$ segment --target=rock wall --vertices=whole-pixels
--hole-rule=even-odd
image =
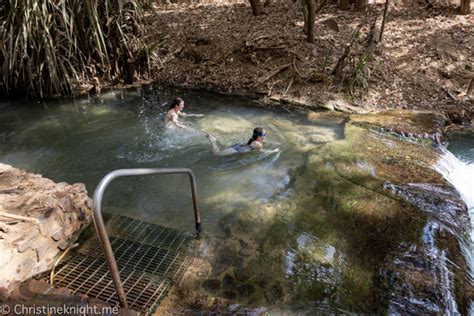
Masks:
[[[92,209],[92,203],[83,184],[56,183],[40,175],[28,173],[8,165],[0,164],[0,297],[5,298],[21,282],[37,274],[51,269],[59,252],[70,246],[77,238],[79,234],[91,221]]]

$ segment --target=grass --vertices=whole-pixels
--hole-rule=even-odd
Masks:
[[[135,0],[128,1],[118,0],[99,1],[95,0],[3,0],[0,5],[0,66],[2,70],[0,81],[0,88],[5,95],[24,94],[34,98],[73,94],[81,84],[95,82],[123,80],[128,83],[134,80],[137,72],[146,70],[148,58],[142,36],[143,12],[141,8],[142,2]]]

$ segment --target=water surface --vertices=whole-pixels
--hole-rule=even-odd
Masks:
[[[379,313],[407,311],[414,313],[455,313],[460,309],[456,302],[452,272],[453,266],[443,243],[437,244],[437,236],[450,224],[438,220],[444,211],[441,206],[431,207],[431,201],[445,193],[431,183],[404,183],[411,179],[426,182],[439,177],[426,162],[416,161],[418,145],[405,143],[399,139],[356,127],[346,128],[337,120],[309,119],[306,112],[258,108],[248,100],[193,93],[178,93],[186,102],[185,112],[200,113],[205,117],[182,119],[190,130],[168,129],[162,121],[172,99],[178,95],[157,89],[143,88],[108,93],[101,98],[83,99],[72,102],[48,102],[34,105],[17,102],[0,103],[0,161],[52,179],[57,182],[85,182],[90,196],[101,178],[110,171],[122,168],[191,168],[196,175],[198,186],[198,198],[205,237],[201,243],[199,256],[209,264],[200,270],[201,286],[192,288],[190,293],[206,292],[211,296],[238,302],[230,308],[265,306],[275,313],[304,314],[337,313]],[[191,197],[187,177],[168,176],[125,177],[114,181],[106,192],[103,211],[189,231],[194,229]],[[223,157],[214,155],[205,134],[212,134],[225,146],[246,142],[256,126],[264,127],[268,134],[266,148],[281,147],[278,153],[254,152]],[[427,210],[417,209],[391,194],[393,187],[409,201],[418,201],[428,193]],[[439,284],[439,288],[424,284],[425,272]],[[387,183],[387,179],[398,182],[402,185]],[[426,147],[423,152],[432,153]]]
[[[145,90],[131,90],[111,92],[99,99],[85,99],[64,103],[48,102],[31,106],[20,102],[0,103],[0,161],[52,179],[57,182],[85,183],[91,197],[97,184],[103,176],[114,169],[127,168],[191,168],[197,177],[199,200],[202,216],[203,225],[209,234],[219,234],[218,221],[222,216],[238,207],[243,208],[277,198],[283,198],[290,193],[290,184],[292,177],[304,161],[305,152],[310,148],[340,138],[342,134],[342,127],[325,123],[317,124],[308,122],[304,113],[271,110],[252,107],[249,101],[195,94],[179,95],[186,100],[185,112],[205,114],[203,118],[188,118],[182,119],[191,130],[166,128],[162,120],[174,95],[145,88]],[[151,222],[188,230],[194,228],[188,178],[176,176],[149,176],[140,178],[117,179],[107,191],[104,212],[119,213]],[[204,133],[211,133],[225,147],[237,143],[246,143],[256,126],[263,126],[267,131],[268,148],[279,144],[282,152],[273,154],[255,152],[224,157],[213,155],[210,144]]]

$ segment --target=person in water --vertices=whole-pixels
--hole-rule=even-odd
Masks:
[[[263,128],[258,127],[253,130],[253,134],[246,144],[237,144],[230,146],[232,147],[222,149],[217,142],[216,138],[208,134],[206,135],[211,143],[212,147],[214,153],[218,155],[228,155],[238,153],[243,153],[248,152],[252,150],[262,150],[263,148],[264,140],[267,134]],[[278,147],[274,150],[278,151]]]
[[[201,117],[204,115],[202,114],[192,114],[181,112],[184,108],[184,101],[180,98],[176,98],[171,104],[171,105],[168,111],[165,116],[165,123],[169,126],[174,126],[179,128],[190,129],[179,121],[179,116],[186,117]]]

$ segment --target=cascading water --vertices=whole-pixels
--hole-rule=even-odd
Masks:
[[[470,271],[467,271],[470,280],[474,280],[474,229],[472,229],[474,226],[474,163],[465,162],[459,159],[452,153],[448,150],[443,148],[441,150],[441,159],[437,162],[435,169],[443,175],[447,181],[449,181],[457,190],[468,207],[471,225],[470,242],[467,246],[461,242],[461,246],[465,254],[467,263]],[[474,302],[471,302],[470,313],[474,314]]]

